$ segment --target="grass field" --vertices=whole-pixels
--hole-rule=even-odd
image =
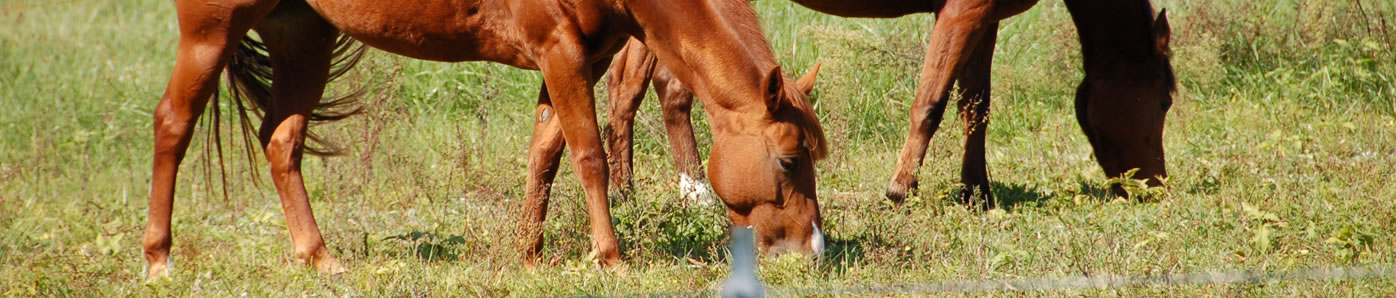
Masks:
[[[1277,270],[1396,262],[1396,8],[1390,1],[1156,1],[1173,23],[1173,60],[1181,85],[1164,134],[1172,185],[1153,201],[1139,202],[1103,196],[1104,177],[1074,119],[1072,100],[1081,75],[1075,31],[1061,1],[1045,1],[1000,26],[987,157],[994,189],[1005,208],[974,212],[950,200],[957,190],[961,122],[945,120],[920,171],[921,195],[896,208],[881,196],[902,138],[932,16],[921,15],[889,20],[847,19],[819,14],[785,0],[755,1],[769,37],[787,73],[801,73],[816,61],[825,64],[813,98],[834,145],[830,158],[818,164],[819,191],[830,249],[820,261],[784,257],[764,260],[759,274],[769,285],[796,288],[956,280],[1113,274],[1148,275],[1216,270]],[[347,264],[349,272],[329,277],[293,261],[284,220],[262,156],[227,147],[226,187],[201,133],[182,167],[174,216],[174,270],[168,279],[145,284],[140,244],[151,172],[151,114],[168,79],[177,33],[171,1],[145,0],[79,2],[12,0],[0,2],[0,296],[231,296],[388,295],[397,296],[621,294],[711,289],[726,277],[726,211],[681,203],[656,103],[647,101],[637,121],[636,194],[612,204],[627,266],[619,271],[600,269],[586,259],[588,235],[580,183],[564,162],[546,229],[548,265],[524,270],[510,242],[518,203],[523,195],[525,156],[539,74],[486,63],[449,64],[415,61],[376,52],[332,89],[342,92],[362,85],[369,91],[366,114],[315,129],[346,148],[345,156],[306,159],[305,171],[312,204],[331,250]],[[1396,296],[1396,280],[1327,281],[1302,281],[1036,292],[1031,295]],[[710,140],[702,115],[697,116],[700,145]]]

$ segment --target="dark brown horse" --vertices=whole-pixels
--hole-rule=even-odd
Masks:
[[[1164,12],[1155,19],[1149,0],[1064,0],[1077,28],[1083,52],[1085,76],[1076,96],[1076,116],[1094,150],[1097,160],[1109,177],[1120,177],[1132,169],[1139,169],[1131,178],[1148,180],[1148,185],[1159,186],[1166,173],[1162,136],[1166,113],[1171,105],[1175,81],[1168,54],[1169,29]],[[898,204],[917,187],[916,170],[923,161],[929,141],[939,125],[953,85],[958,80],[960,118],[964,123],[965,140],[961,179],[966,188],[962,197],[967,203],[979,193],[985,197],[987,206],[992,205],[984,154],[985,134],[989,109],[990,68],[999,20],[1021,13],[1035,4],[1037,0],[942,0],[920,1],[886,0],[849,1],[839,0],[792,0],[802,5],[829,14],[850,17],[890,18],[921,12],[937,13],[910,117],[910,128],[887,190],[887,197]],[[1123,189],[1115,186],[1114,193],[1123,194]]]
[[[344,270],[327,249],[309,205],[300,169],[309,122],[342,118],[348,114],[332,110],[340,101],[321,102],[326,81],[344,69],[332,67],[337,56],[345,58],[344,35],[373,47],[414,58],[442,61],[489,61],[542,71],[544,83],[538,103],[529,162],[530,172],[551,177],[556,171],[564,142],[572,147],[572,162],[584,185],[592,232],[592,248],[605,266],[620,263],[620,250],[612,227],[607,198],[607,167],[594,111],[593,87],[612,56],[632,36],[642,41],[671,72],[702,99],[715,135],[708,172],[715,191],[724,201],[734,224],[756,226],[762,245],[780,250],[807,252],[817,250],[819,216],[812,162],[827,154],[823,133],[805,97],[782,74],[761,34],[754,13],[744,0],[671,1],[667,0],[454,0],[422,1],[218,0],[208,1],[176,0],[180,34],[175,66],[166,92],[155,111],[153,174],[148,221],[143,242],[150,277],[160,276],[167,272],[171,242],[170,221],[177,170],[193,134],[193,128],[217,88],[218,74],[226,68],[236,88],[234,94],[264,115],[258,133],[287,219],[296,258],[328,273]],[[541,223],[545,217],[549,186],[529,183],[520,230],[526,258],[536,260],[542,244]],[[245,39],[251,29],[257,31],[261,42]]]
[[[609,118],[605,134],[609,151],[607,156],[610,173],[611,185],[625,192],[631,188],[633,155],[632,151],[634,117],[652,81],[661,104],[661,112],[674,161],[679,173],[680,194],[686,201],[706,204],[712,199],[704,176],[691,121],[691,112],[693,93],[683,84],[638,40],[632,39],[614,57],[609,72],[608,88],[610,103]],[[816,63],[796,84],[800,92],[807,95],[812,91],[820,64]]]

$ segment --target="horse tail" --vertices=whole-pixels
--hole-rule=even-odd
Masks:
[[[276,106],[271,103],[271,89],[273,70],[270,58],[263,42],[248,36],[243,38],[225,68],[229,93],[238,107],[240,123],[243,129],[243,136],[247,150],[251,152],[253,127],[250,114],[254,114],[258,118],[262,118]],[[311,124],[330,122],[347,118],[363,111],[363,106],[359,103],[365,90],[360,87],[344,95],[322,97],[319,103],[309,116]],[[346,73],[361,61],[366,49],[363,44],[340,32],[333,51],[328,80],[332,82]],[[340,154],[340,148],[308,129],[306,136],[305,153],[323,156]]]

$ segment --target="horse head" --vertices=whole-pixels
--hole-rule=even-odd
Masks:
[[[771,69],[762,80],[763,97],[766,110],[763,117],[744,122],[752,124],[726,128],[729,133],[723,133],[716,128],[709,166],[709,174],[714,190],[729,209],[729,214],[734,224],[754,226],[757,242],[769,254],[792,252],[819,255],[824,249],[824,237],[820,228],[822,224],[816,192],[814,161],[824,158],[828,150],[822,128],[807,97],[812,89],[819,65],[815,65],[808,74],[793,84],[781,74],[779,67]]]
[[[1121,176],[1134,169],[1138,169],[1131,178],[1148,180],[1149,186],[1160,186],[1167,173],[1162,142],[1165,117],[1172,104],[1172,94],[1175,89],[1176,81],[1169,59],[1169,47],[1170,31],[1165,12],[1160,12],[1157,18],[1143,17],[1154,21],[1133,29],[1133,37],[1113,46],[1123,49],[1134,49],[1110,52],[1127,54],[1108,57],[1102,53],[1101,59],[1110,63],[1098,63],[1099,67],[1092,67],[1092,57],[1087,57],[1087,76],[1079,87],[1076,99],[1077,118],[1094,149],[1098,161],[1107,175],[1114,177]],[[1124,195],[1123,189],[1117,185],[1113,190],[1118,195]],[[1083,45],[1089,43],[1083,35]]]

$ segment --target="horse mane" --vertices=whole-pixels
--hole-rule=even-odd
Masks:
[[[719,16],[735,30],[747,51],[758,64],[759,69],[765,71],[779,66],[775,57],[759,23],[759,19],[751,5],[747,0],[708,0],[720,12]],[[824,159],[828,153],[827,139],[813,106],[808,100],[806,95],[797,88],[796,81],[782,73],[782,84],[783,88],[780,98],[782,104],[786,104],[797,112],[796,124],[801,128],[804,134],[805,145],[815,160]]]
[[[783,101],[797,112],[797,125],[802,128],[804,134],[805,146],[811,152],[811,156],[816,160],[824,159],[828,154],[827,140],[823,129],[812,104],[808,101],[805,93],[799,90],[795,81],[783,76],[784,96],[780,97]]]

